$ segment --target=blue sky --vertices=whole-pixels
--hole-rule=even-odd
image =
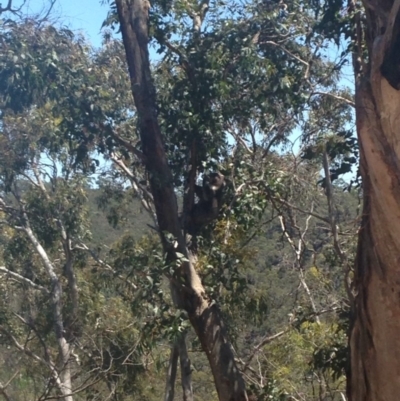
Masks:
[[[75,31],[82,31],[85,35],[95,47],[99,47],[101,43],[101,36],[100,32],[101,26],[107,15],[109,8],[108,4],[101,5],[100,0],[57,0],[52,12],[52,19],[54,19],[60,24],[66,26]],[[45,8],[48,3],[48,0],[28,0],[28,13],[35,13]]]

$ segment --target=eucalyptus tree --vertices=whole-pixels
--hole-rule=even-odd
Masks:
[[[138,332],[132,329],[128,332],[119,322],[126,320],[135,321],[130,308],[114,295],[108,295],[109,305],[105,300],[103,283],[84,267],[100,265],[112,271],[112,267],[101,261],[94,253],[90,256],[87,244],[90,240],[90,224],[88,216],[87,194],[94,168],[100,162],[93,157],[94,150],[107,148],[106,138],[97,140],[94,134],[102,130],[102,125],[108,118],[115,123],[128,120],[129,109],[126,102],[130,96],[118,76],[127,77],[116,53],[110,61],[106,55],[113,51],[109,47],[95,56],[85,41],[68,30],[60,29],[31,19],[21,22],[8,20],[2,24],[0,31],[1,57],[0,114],[0,206],[2,218],[1,249],[1,346],[10,349],[15,369],[6,379],[16,392],[27,389],[30,399],[58,398],[70,401],[82,395],[101,398],[118,393],[119,373],[124,370],[127,379],[136,376],[137,370],[127,369],[122,362],[138,356],[130,349],[137,340]],[[108,331],[111,326],[117,338],[110,338]],[[127,385],[124,390],[130,392],[135,385]],[[107,312],[108,306],[114,304],[119,306]],[[3,395],[9,390],[3,388]]]
[[[30,21],[24,27],[8,21],[2,34],[2,65],[0,87],[4,138],[2,176],[5,223],[17,231],[18,221],[31,224],[33,233],[47,253],[66,296],[53,304],[62,305],[61,324],[73,327],[87,310],[85,303],[100,305],[89,317],[86,326],[64,341],[86,365],[82,365],[99,374],[115,398],[119,396],[118,384],[130,371],[120,360],[135,355],[121,338],[136,344],[136,326],[153,336],[158,321],[163,322],[175,341],[181,331],[187,332],[186,315],[192,324],[210,363],[219,398],[239,400],[247,397],[241,370],[252,373],[253,392],[273,396],[275,390],[265,384],[269,377],[257,376],[250,365],[269,337],[264,333],[255,339],[255,352],[250,351],[252,341],[242,342],[243,347],[234,353],[230,343],[237,325],[237,315],[255,317],[254,309],[264,313],[263,298],[251,292],[243,270],[254,261],[246,246],[265,226],[268,201],[275,206],[273,217],[287,218],[283,226],[284,235],[293,242],[296,225],[290,203],[302,180],[304,159],[297,155],[280,155],[275,146],[289,144],[288,137],[296,127],[302,127],[311,153],[326,153],[337,165],[337,174],[344,163],[329,136],[334,130],[342,131],[347,150],[352,145],[343,127],[349,122],[348,109],[352,102],[338,87],[338,65],[324,61],[324,41],[309,29],[318,22],[308,8],[314,4],[290,2],[284,8],[280,3],[154,2],[150,11],[146,2],[120,0],[110,14],[108,23],[114,24],[119,16],[125,49],[107,33],[104,50],[94,55],[83,40],[74,40],[70,32],[49,26],[41,28]],[[92,171],[112,163],[112,182],[106,182],[106,195],[118,201],[113,217],[124,211],[123,196],[135,194],[152,219],[152,230],[160,236],[164,250],[161,256],[154,244],[138,245],[127,235],[113,249],[114,266],[103,260],[85,244],[84,188]],[[198,230],[196,241],[185,236],[185,215],[190,214],[195,200],[195,186],[199,178],[217,170],[225,175],[227,183],[219,219]],[[89,263],[82,254],[90,253],[108,285],[122,278],[129,290],[114,287],[132,306],[132,310],[107,287],[105,292],[82,265]],[[89,333],[94,336],[89,339],[95,346],[106,341],[112,351],[98,364],[103,352],[88,354],[81,340]],[[179,342],[183,376],[188,379],[184,389],[186,400],[191,398],[190,368],[184,342]],[[176,306],[185,310],[171,320],[171,306],[163,295],[162,274],[170,281]],[[15,250],[13,256],[18,258],[19,288],[35,289],[36,281],[22,273],[20,254]],[[111,320],[129,320],[130,332],[112,324],[113,338],[107,328],[107,311]],[[166,396],[171,398],[177,354],[175,347],[171,355],[171,371]],[[150,68],[148,42],[161,54],[161,61]],[[308,254],[302,248],[298,266],[300,274],[306,267]],[[316,303],[313,294],[306,300],[315,306],[312,315],[315,320],[322,302]],[[33,241],[25,245],[23,254],[36,255]],[[133,307],[144,301],[144,307],[135,309],[141,324],[132,317]],[[74,392],[86,391],[79,380],[72,384]],[[135,109],[127,81],[126,60],[128,64]],[[108,163],[98,166],[96,151],[100,152]],[[76,373],[77,359],[70,358],[67,365]],[[30,188],[20,194],[14,189],[22,183]],[[178,211],[177,193],[183,197],[182,213]],[[335,219],[325,218],[324,223],[336,229]],[[46,391],[62,392],[62,386],[54,390],[52,379]],[[97,386],[88,396],[101,398]],[[310,174],[314,177],[319,168],[311,163]],[[10,259],[3,272],[11,277]],[[311,216],[308,205],[302,205],[305,216]],[[35,259],[34,269],[42,272],[40,263]],[[121,176],[132,186],[119,185]],[[299,231],[300,248],[306,241]],[[47,333],[59,331],[54,324]],[[47,289],[44,276],[39,284]],[[54,368],[55,375],[62,370],[59,365]],[[61,232],[64,225],[68,240]],[[111,362],[115,371],[106,367]],[[27,220],[22,214],[27,209]]]
[[[223,241],[227,241],[235,230],[252,228],[266,206],[267,195],[284,185],[272,174],[270,151],[273,146],[287,142],[287,137],[304,117],[306,103],[310,96],[321,98],[331,95],[350,104],[351,100],[337,93],[337,64],[323,61],[323,40],[310,29],[316,22],[309,8],[312,4],[271,2],[244,4],[240,2],[155,2],[116,0],[106,24],[119,23],[126,53],[136,108],[138,138],[128,131],[119,141],[140,164],[150,182],[150,196],[154,202],[158,228],[168,264],[173,266],[169,276],[177,306],[186,311],[210,363],[219,397],[223,400],[245,400],[247,395],[217,304],[209,298],[201,278],[197,256],[205,242],[190,242],[185,235],[185,216],[190,215],[195,199],[195,187],[198,177],[220,169],[230,181],[230,199],[227,203]],[[152,73],[149,57],[149,44],[151,40],[163,58]],[[135,173],[120,159],[115,161],[134,181]],[[182,220],[179,218],[177,192],[183,194]],[[214,241],[210,231],[202,231],[203,239]],[[133,145],[140,142],[142,154]]]
[[[393,400],[397,399],[400,386],[397,380],[400,370],[400,363],[398,357],[400,346],[398,335],[399,325],[398,321],[399,307],[397,296],[399,290],[398,275],[398,252],[400,248],[398,215],[400,208],[398,193],[399,189],[399,150],[397,145],[399,134],[397,122],[400,114],[400,93],[399,54],[400,32],[400,3],[396,1],[383,1],[378,4],[371,1],[362,1],[363,9],[359,9],[356,2],[349,2],[349,10],[353,13],[354,67],[356,82],[356,117],[361,156],[361,173],[363,180],[364,204],[363,219],[360,232],[358,254],[355,272],[354,288],[355,294],[353,323],[350,340],[351,354],[351,374],[349,380],[349,399],[354,400]]]
[[[399,307],[396,295],[399,289],[397,280],[398,270],[397,254],[400,247],[397,216],[399,211],[398,190],[399,159],[397,122],[400,108],[399,81],[400,5],[398,1],[386,1],[378,2],[366,1],[333,2],[321,3],[320,10],[324,12],[324,26],[320,26],[323,34],[339,43],[341,38],[349,39],[355,79],[355,103],[357,130],[360,152],[360,167],[364,200],[362,221],[360,226],[357,257],[354,274],[352,309],[352,323],[350,337],[351,364],[348,377],[348,396],[350,400],[394,400],[398,398],[399,384],[397,379],[400,369],[399,359],[398,322]]]

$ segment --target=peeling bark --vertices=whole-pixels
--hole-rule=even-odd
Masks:
[[[348,385],[348,396],[350,401],[398,401],[400,392],[400,270],[399,265],[400,235],[400,91],[396,90],[393,76],[384,78],[385,69],[381,68],[393,48],[392,43],[400,43],[399,31],[395,26],[399,18],[400,0],[382,2],[380,6],[375,6],[372,1],[363,1],[367,12],[369,61],[368,69],[357,76],[356,89],[356,115],[361,157],[361,172],[363,180],[364,200],[364,208],[362,225],[360,229],[354,284],[355,297],[350,338],[351,362],[351,372]],[[393,66],[394,70],[400,66]]]

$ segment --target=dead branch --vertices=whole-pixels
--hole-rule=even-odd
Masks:
[[[48,289],[40,285],[35,283],[29,279],[17,273],[10,270],[3,266],[0,266],[0,274],[4,274],[15,279],[16,282],[27,284],[34,289],[38,290],[45,293],[45,294],[49,294],[50,293]]]

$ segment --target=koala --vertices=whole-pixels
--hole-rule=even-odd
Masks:
[[[197,185],[195,187],[195,193],[198,198],[198,202],[194,204],[189,216],[187,228],[188,233],[192,235],[196,233],[199,229],[217,218],[220,209],[222,205],[223,190],[226,184],[224,176],[217,172],[203,177],[203,186]]]

